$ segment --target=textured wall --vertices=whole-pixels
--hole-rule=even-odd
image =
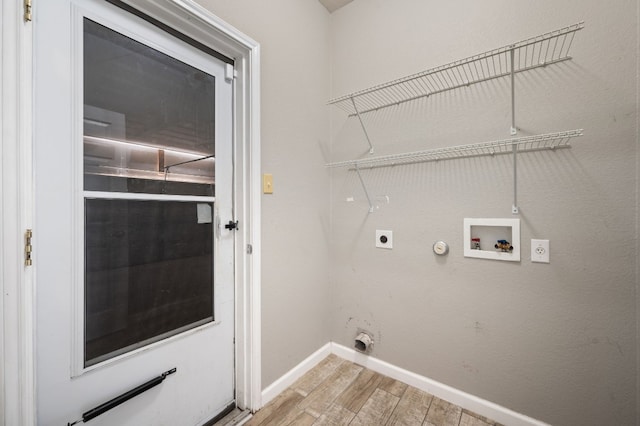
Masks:
[[[280,0],[276,2],[200,0],[202,4],[262,44],[262,171],[275,174],[275,195],[263,196],[263,386],[268,385],[330,339],[350,347],[357,328],[372,330],[376,339],[374,356],[552,424],[634,424],[636,403],[637,163],[637,2],[627,0],[611,5],[593,0],[490,1],[381,0],[355,1],[329,16],[316,1]],[[362,171],[372,196],[379,196],[380,209],[369,216],[357,176],[345,170],[332,171],[330,204],[326,195],[330,185],[323,164],[328,159],[326,143],[331,129],[333,161],[363,156],[367,147],[356,121],[323,106],[327,99],[581,21],[587,21],[572,47],[573,61],[534,71],[517,77],[517,122],[522,136],[584,127],[586,136],[574,140],[571,150],[522,154],[518,161],[522,262],[512,263],[463,258],[462,223],[464,217],[511,217],[512,166],[510,157],[466,159]],[[365,117],[378,154],[383,154],[508,138],[510,111],[508,80],[496,80]],[[529,261],[531,237],[551,240],[551,264],[533,264]],[[394,230],[394,250],[386,251],[373,248],[375,228]],[[435,258],[430,245],[441,238],[452,246],[447,258]],[[331,243],[327,242],[331,207]]]
[[[332,172],[332,339],[351,348],[358,327],[372,331],[376,339],[373,356],[541,420],[558,425],[635,424],[636,398],[637,171],[636,88],[637,2],[630,0],[611,3],[580,0],[509,1],[359,0],[331,15],[333,97],[446,63],[584,20],[587,27],[578,33],[572,49],[574,60],[517,76],[516,113],[520,135],[584,128],[585,136],[574,140],[572,149],[520,155],[518,162],[522,260],[518,263],[463,258],[463,217],[512,217],[512,160],[510,156],[444,161],[362,171],[372,197],[378,197],[380,208],[370,215],[356,174],[343,169]],[[484,83],[365,116],[377,155],[494,140],[508,138],[511,117],[509,79]],[[367,145],[356,121],[338,111],[332,113],[333,161],[366,156]],[[530,238],[550,239],[551,264],[535,264],[530,261]],[[374,249],[375,229],[394,230],[394,250]],[[451,253],[442,259],[433,255],[431,245],[440,238],[450,243]]]
[[[258,0],[198,0],[202,5],[261,44],[262,172],[274,175],[274,194],[262,196],[262,385],[266,387],[330,340],[327,314],[330,310],[328,285],[329,269],[329,175],[324,166],[329,137],[329,112],[325,104],[329,96],[329,15],[324,7],[317,1],[279,0],[266,2]]]

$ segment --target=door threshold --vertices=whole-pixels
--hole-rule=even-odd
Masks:
[[[223,410],[222,413],[202,426],[239,426],[243,424],[249,420],[252,416],[250,410],[242,410],[238,408],[234,404],[230,410]]]

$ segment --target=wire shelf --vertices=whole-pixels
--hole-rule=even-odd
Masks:
[[[354,169],[385,167],[397,165],[471,157],[507,154],[518,153],[545,150],[552,150],[564,148],[570,148],[570,139],[583,135],[583,129],[574,130],[530,136],[480,143],[428,150],[373,157],[356,160],[350,160],[325,164],[329,168],[350,167]]]
[[[515,43],[402,78],[331,100],[329,104],[334,105],[346,112],[351,116],[359,115],[462,87],[510,75],[512,71],[512,59],[514,73],[526,71],[571,59],[569,54],[576,32],[584,28],[584,21],[576,24]]]

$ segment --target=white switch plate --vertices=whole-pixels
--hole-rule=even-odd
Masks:
[[[393,247],[393,234],[391,230],[376,230],[376,238],[375,243],[377,248],[392,249]]]
[[[541,263],[550,263],[549,250],[549,240],[531,239],[531,261]]]

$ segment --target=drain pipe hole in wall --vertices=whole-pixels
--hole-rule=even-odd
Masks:
[[[372,348],[374,342],[370,334],[366,332],[360,332],[355,339],[354,347],[358,351],[363,353],[367,353],[371,352]]]

